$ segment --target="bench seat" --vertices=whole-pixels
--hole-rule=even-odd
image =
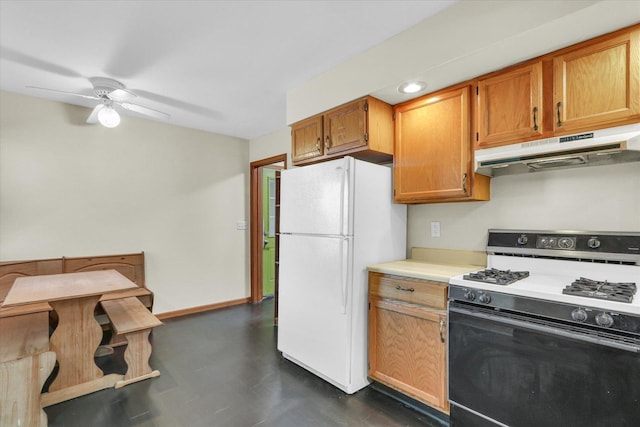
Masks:
[[[128,344],[124,356],[128,368],[123,380],[116,383],[115,388],[119,388],[131,383],[158,376],[160,375],[159,371],[151,369],[148,362],[151,355],[152,348],[148,338],[152,328],[162,325],[161,321],[148,310],[136,296],[117,299],[106,299],[99,303],[107,315],[113,329],[117,335],[124,335]]]

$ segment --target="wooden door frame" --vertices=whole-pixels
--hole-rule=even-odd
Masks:
[[[264,159],[255,161],[250,163],[250,254],[251,276],[251,293],[250,302],[255,303],[260,302],[263,296],[262,291],[263,271],[262,248],[262,227],[263,223],[262,214],[262,184],[261,179],[262,177],[261,168],[279,163],[283,163],[286,170],[287,166],[287,154],[285,153]]]

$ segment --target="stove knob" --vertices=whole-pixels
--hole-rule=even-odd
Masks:
[[[527,236],[523,234],[524,235],[519,236],[517,240],[517,243],[520,245],[524,245],[528,242],[528,238]]]
[[[475,293],[472,291],[467,291],[464,295],[465,299],[466,299],[470,301],[474,301],[476,297]]]
[[[587,243],[588,247],[592,249],[596,249],[596,248],[600,247],[601,243],[597,238],[590,238]]]
[[[597,314],[595,318],[597,325],[607,328],[611,327],[612,326],[614,322],[613,318],[610,314],[603,312],[598,314]]]
[[[489,294],[481,293],[479,297],[479,301],[482,303],[487,304],[491,301],[491,298]]]
[[[580,322],[584,322],[586,321],[588,317],[587,312],[583,309],[581,308],[577,308],[571,312],[571,318],[575,321]]]

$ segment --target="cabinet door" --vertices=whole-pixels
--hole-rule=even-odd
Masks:
[[[367,131],[367,99],[361,99],[332,110],[324,114],[324,133],[325,153],[328,155],[338,152],[366,146],[368,138]]]
[[[542,136],[542,61],[521,67],[478,81],[477,106],[477,147],[484,148],[518,142],[528,139]]]
[[[396,119],[394,165],[394,201],[409,203],[434,199],[454,199],[469,196],[470,192],[471,166],[471,153],[469,119],[469,85],[461,88],[434,94],[401,104],[395,108]]]
[[[448,414],[449,408],[447,397],[446,356],[446,311],[431,309],[412,304],[383,300],[370,295],[369,330],[369,377]]]
[[[636,30],[596,43],[587,45],[554,57],[553,61],[554,81],[553,89],[554,97],[554,133],[567,133],[615,125],[627,120],[640,118],[640,31]]]
[[[292,162],[315,158],[323,155],[322,133],[323,129],[323,125],[322,116],[315,116],[292,125]]]

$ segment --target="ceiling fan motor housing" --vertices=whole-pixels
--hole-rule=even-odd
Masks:
[[[109,96],[113,91],[118,90],[125,90],[125,86],[121,83],[113,79],[101,77],[94,77],[89,79],[92,84],[94,88],[94,92],[97,96],[101,98],[105,98]]]

